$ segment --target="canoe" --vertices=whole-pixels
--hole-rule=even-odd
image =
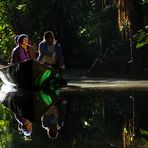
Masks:
[[[4,84],[15,87],[20,88],[27,89],[34,88],[38,86],[40,86],[44,83],[46,79],[49,79],[55,75],[55,70],[51,67],[40,62],[35,60],[28,60],[15,64],[11,64],[0,68],[0,77],[3,83]]]

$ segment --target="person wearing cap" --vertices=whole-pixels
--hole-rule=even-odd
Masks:
[[[31,59],[29,55],[28,51],[27,47],[28,49],[28,36],[26,34],[22,34],[18,36],[17,39],[17,46],[12,50],[11,57],[11,63],[15,64],[16,63],[25,61]]]

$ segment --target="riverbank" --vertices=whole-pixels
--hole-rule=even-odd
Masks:
[[[148,89],[148,80],[137,80],[125,79],[118,77],[111,78],[107,77],[87,77],[87,69],[68,69],[64,74],[64,78],[66,79],[68,83],[67,86],[71,87],[84,88],[106,89]]]

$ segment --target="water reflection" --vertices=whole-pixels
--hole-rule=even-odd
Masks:
[[[49,138],[57,138],[57,137],[59,133],[58,131],[64,126],[64,119],[66,112],[66,100],[62,101],[60,102],[62,103],[54,105],[50,107],[48,111],[41,117],[42,126],[47,132],[47,136],[48,134]]]
[[[69,137],[73,138],[76,147],[80,147],[80,145],[84,145],[87,147],[92,147],[92,145],[95,147],[103,147],[107,148],[116,147],[130,147],[134,148],[139,147],[144,147],[148,146],[148,141],[142,141],[143,136],[142,133],[143,130],[146,131],[148,130],[148,111],[147,107],[148,103],[147,99],[148,97],[148,92],[143,90],[109,90],[81,89],[83,90],[68,92],[64,94],[70,98],[67,102],[68,110],[68,122],[67,126],[68,130],[68,139]]]
[[[76,88],[60,92],[56,91],[55,93],[51,91],[49,92],[45,90],[40,90],[37,92],[24,92],[18,91],[5,94],[7,94],[5,99],[3,99],[3,104],[12,110],[12,107],[16,107],[17,112],[19,112],[22,117],[28,120],[32,123],[31,141],[28,140],[25,144],[15,135],[20,135],[17,133],[13,134],[13,142],[10,143],[11,147],[12,145],[16,148],[19,148],[20,146],[25,148],[30,147],[30,148],[37,147],[37,148],[44,147],[61,148],[70,147],[79,148],[83,147],[88,148],[141,148],[148,148],[148,142],[147,140],[148,136],[148,99],[148,90],[136,90],[128,89],[122,90],[110,89],[106,90],[100,89],[101,90],[93,89],[84,89]]]
[[[16,112],[13,112],[15,118],[18,123],[18,129],[19,133],[23,135],[25,140],[31,140],[32,128],[32,121],[31,123],[28,119],[24,118],[22,118],[24,117]]]
[[[17,122],[17,127],[19,134],[23,136],[25,141],[26,140],[28,141],[32,140],[31,138],[33,130],[33,124],[39,121],[42,126],[41,125],[41,129],[42,127],[48,131],[55,131],[50,127],[55,127],[54,129],[57,129],[56,133],[56,137],[51,136],[51,134],[47,135],[51,138],[56,138],[58,134],[58,130],[62,129],[61,122],[64,123],[64,119],[65,111],[63,115],[62,111],[63,112],[60,108],[61,104],[63,107],[63,102],[65,102],[66,101],[61,100],[59,90],[52,91],[48,92],[49,91],[40,90],[37,92],[24,92],[19,90],[19,91],[14,88],[11,88],[5,85],[2,85],[0,93],[0,102],[6,107],[10,109],[14,117]],[[52,117],[53,117],[55,116],[57,121],[55,122]],[[45,116],[47,116],[45,122],[43,122]],[[66,104],[64,103],[65,107],[62,109],[66,108]],[[48,132],[46,133],[50,133],[52,132]],[[63,119],[63,121],[60,120]]]

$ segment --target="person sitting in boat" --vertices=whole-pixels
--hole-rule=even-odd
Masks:
[[[27,35],[26,34],[22,34],[20,35],[16,35],[14,39],[15,43],[16,43],[16,47],[12,50],[11,55],[11,63],[15,63],[13,64],[20,62],[31,59],[36,59],[38,54],[38,53],[35,49],[30,43],[30,40],[29,40]]]
[[[19,35],[19,36],[17,40],[18,45],[12,50],[11,57],[11,63],[15,64],[16,63],[31,59],[28,52],[27,48],[28,44],[28,36],[24,34],[23,34]]]
[[[31,42],[32,41],[28,39],[28,46],[27,47],[29,55],[31,59],[37,59],[38,55],[38,53],[36,45]]]
[[[62,74],[65,69],[64,61],[63,52],[59,43],[55,40],[54,33],[51,31],[46,31],[44,34],[43,39],[39,44],[39,53],[38,60],[44,63],[45,64],[49,65],[56,69],[58,69],[61,77],[61,83],[66,84],[65,80],[63,78]]]

